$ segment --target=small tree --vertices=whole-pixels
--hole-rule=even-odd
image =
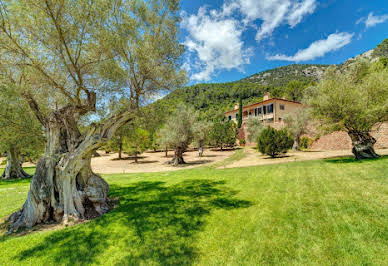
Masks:
[[[356,159],[373,158],[378,157],[374,149],[375,140],[370,133],[373,127],[378,123],[387,121],[388,113],[388,69],[382,60],[373,63],[365,59],[360,59],[348,65],[345,69],[338,67],[333,67],[329,69],[324,78],[315,86],[309,89],[310,99],[308,103],[311,107],[313,115],[321,121],[323,128],[330,131],[341,130],[346,131],[352,141],[353,146],[352,151]]]
[[[242,98],[240,94],[239,99],[239,104],[238,119],[238,123],[237,127],[240,129],[242,125],[243,113],[243,107]]]
[[[37,120],[29,109],[25,102],[9,87],[0,84],[0,154],[5,153],[7,154],[7,164],[1,176],[2,179],[8,179],[25,178],[32,177],[23,170],[22,165],[25,156],[31,159],[36,159],[43,153],[44,143],[44,137],[42,129]]]
[[[209,136],[208,135],[212,128],[212,124],[210,122],[204,121],[199,121],[193,125],[193,136],[195,144],[198,148],[198,156],[201,157],[202,157],[203,153],[203,147],[204,143]]]
[[[236,125],[234,122],[230,121],[215,121],[213,125],[213,127],[209,135],[209,137],[212,143],[219,147],[220,147],[222,151],[224,146],[230,146],[235,144],[237,136],[237,130]]]
[[[172,114],[167,121],[164,127],[161,129],[159,134],[160,138],[160,142],[167,147],[174,147],[174,158],[170,163],[175,166],[180,164],[184,164],[183,154],[186,150],[189,145],[193,140],[194,135],[193,126],[198,120],[199,114],[193,108],[180,103]]]
[[[267,127],[267,128],[263,130],[258,139],[258,150],[263,154],[269,155],[273,158],[285,153],[292,147],[293,141],[289,134],[285,129],[277,130],[271,127]]]
[[[247,124],[248,140],[251,142],[257,142],[259,136],[264,128],[265,128],[263,124],[258,117],[250,117],[247,121],[246,126]]]
[[[284,117],[284,121],[289,132],[290,132],[294,139],[294,143],[292,149],[296,151],[301,149],[300,148],[300,139],[302,135],[308,133],[308,126],[311,120],[311,118],[309,110],[305,108],[303,108],[292,114],[289,114]]]
[[[124,151],[128,153],[129,155],[133,155],[135,159],[135,163],[138,163],[138,154],[140,154],[147,150],[150,146],[151,142],[150,137],[150,135],[148,131],[140,128],[135,129],[137,130],[130,130],[128,135],[125,136],[123,141],[123,145]]]

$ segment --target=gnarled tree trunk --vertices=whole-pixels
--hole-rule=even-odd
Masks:
[[[186,149],[184,147],[178,146],[174,148],[174,157],[172,161],[170,163],[175,166],[182,164],[185,164],[185,162],[183,158],[183,153],[184,153]]]
[[[299,151],[300,149],[300,136],[299,134],[294,137],[294,142],[292,148],[293,151]]]
[[[22,167],[22,162],[19,155],[17,149],[13,146],[12,145],[7,153],[7,163],[4,171],[1,177],[3,179],[14,179],[27,178],[32,177],[24,171]]]
[[[94,127],[86,134],[82,136],[76,125],[74,117],[74,109],[56,111],[48,118],[45,125],[47,142],[44,156],[38,162],[35,173],[32,178],[27,199],[22,208],[8,218],[9,226],[9,232],[17,230],[22,227],[31,227],[39,223],[63,222],[65,224],[82,219],[90,219],[101,215],[109,210],[108,201],[109,185],[98,175],[92,172],[91,165],[91,159],[94,151],[110,138],[115,130],[128,119],[123,116],[106,124],[106,127]]]
[[[371,158],[377,158],[380,156],[375,152],[374,147],[375,142],[376,144],[376,139],[371,136],[368,132],[348,131],[348,135],[349,135],[352,141],[352,145],[353,145],[352,151],[355,156],[356,160]]]

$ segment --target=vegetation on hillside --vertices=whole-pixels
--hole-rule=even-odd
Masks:
[[[385,39],[384,41],[375,48],[372,54],[373,57],[379,57],[383,56],[388,58],[388,39]]]

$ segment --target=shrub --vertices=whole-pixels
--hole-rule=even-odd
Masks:
[[[281,154],[285,153],[291,148],[293,144],[293,140],[285,129],[281,130],[277,130],[271,127],[268,127],[262,131],[259,137],[257,146],[259,151],[263,154],[269,155],[274,158]]]
[[[305,149],[309,149],[312,144],[314,141],[314,139],[307,137],[301,137],[300,140],[300,148]]]
[[[246,143],[247,142],[243,139],[240,139],[239,141],[240,145],[245,145]]]

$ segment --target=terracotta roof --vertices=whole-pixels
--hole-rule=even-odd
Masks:
[[[294,103],[302,105],[302,103],[298,102],[285,99],[279,98],[270,98],[270,99],[260,102],[252,104],[245,106],[243,106],[243,111],[246,107],[247,108],[251,107],[255,105],[264,104],[274,100],[278,100],[287,102]],[[238,109],[233,109],[235,110],[231,110],[224,113],[225,114],[227,114],[233,112],[238,111]]]

